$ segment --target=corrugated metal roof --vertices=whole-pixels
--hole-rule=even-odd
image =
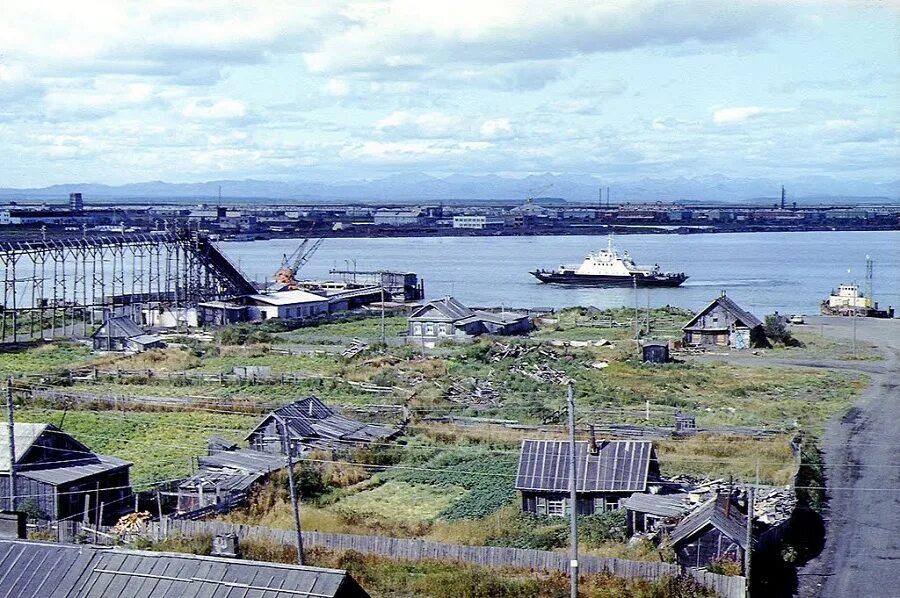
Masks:
[[[682,520],[674,529],[670,535],[667,544],[674,545],[690,537],[708,525],[714,526],[742,548],[746,547],[746,518],[733,503],[726,510],[726,506],[730,499],[727,495],[718,495],[708,501]]]
[[[328,569],[193,555],[30,542],[14,540],[0,540],[0,586],[6,595],[21,598],[106,598],[182,598],[186,596],[203,596],[207,598],[250,596],[261,598],[362,598],[369,596],[345,570]]]
[[[575,488],[579,492],[641,492],[646,490],[651,461],[655,459],[655,452],[650,441],[606,441],[598,443],[599,449],[596,454],[591,454],[589,442],[579,440],[576,444],[577,479]],[[552,440],[524,440],[521,449],[515,489],[522,490],[553,491],[567,491],[569,483],[569,442]]]
[[[275,416],[283,418],[291,437],[302,441],[310,439],[330,439],[367,442],[389,438],[397,433],[399,429],[359,422],[335,413],[317,397],[311,396],[275,410],[264,419],[247,437],[249,439],[256,431],[265,426]]]
[[[675,517],[682,516],[690,510],[691,506],[690,501],[687,494],[658,495],[643,493],[634,493],[626,500],[625,507],[630,510],[662,517]]]
[[[21,462],[22,458],[44,431],[48,428],[49,424],[43,423],[14,423],[14,439],[16,455],[16,463]],[[9,449],[9,437],[8,432],[4,430],[0,435],[0,471],[8,472],[10,468]]]
[[[55,486],[75,481],[102,473],[111,471],[125,467],[130,467],[132,463],[118,458],[101,455],[96,455],[76,463],[69,463],[62,466],[53,466],[42,469],[33,469],[18,471],[16,475]]]

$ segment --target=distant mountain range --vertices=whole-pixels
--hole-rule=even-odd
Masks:
[[[470,175],[456,174],[441,178],[421,173],[390,176],[374,180],[327,183],[253,180],[224,180],[199,183],[169,183],[158,181],[112,186],[100,184],[65,184],[36,189],[0,188],[0,199],[7,201],[21,200],[29,203],[43,200],[55,203],[66,200],[69,192],[80,191],[88,203],[136,202],[147,199],[191,203],[216,201],[221,187],[221,198],[229,203],[266,199],[286,202],[330,202],[427,203],[463,201],[523,201],[532,196],[559,198],[568,202],[597,202],[601,185],[606,201],[606,186],[610,187],[611,202],[768,203],[779,201],[781,185],[785,184],[788,203],[900,203],[900,180],[883,183],[866,183],[842,181],[822,176],[785,180],[750,178],[731,178],[721,175],[659,179],[644,178],[626,183],[617,183],[589,175],[553,174],[532,175],[524,178],[508,178],[495,175]]]

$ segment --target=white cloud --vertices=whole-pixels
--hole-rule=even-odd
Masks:
[[[776,108],[766,108],[758,106],[741,106],[737,107],[720,108],[713,111],[712,118],[713,122],[718,125],[724,125],[741,123],[753,118],[763,116],[794,111],[792,109]]]
[[[244,118],[248,113],[247,107],[242,101],[230,98],[217,99],[207,98],[200,98],[189,101],[182,109],[182,114],[189,119],[214,121],[221,120],[232,120]]]
[[[351,91],[351,86],[346,80],[331,78],[326,82],[324,89],[328,95],[336,97],[345,97],[349,95]]]
[[[484,122],[480,129],[481,136],[488,139],[506,138],[512,136],[513,129],[509,118],[496,118]]]
[[[437,112],[422,113],[418,114],[406,111],[396,111],[376,122],[375,127],[379,132],[388,132],[407,137],[423,137],[427,138],[451,136],[458,132],[461,125],[460,117]]]

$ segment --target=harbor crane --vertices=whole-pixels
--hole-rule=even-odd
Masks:
[[[324,238],[319,238],[313,241],[309,238],[305,238],[295,250],[290,255],[284,254],[281,266],[274,276],[273,279],[275,283],[283,285],[290,290],[295,290],[299,288],[299,283],[296,277],[300,270],[312,257],[324,241]]]

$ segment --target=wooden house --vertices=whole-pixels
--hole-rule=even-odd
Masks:
[[[683,327],[685,345],[708,348],[728,348],[740,350],[758,346],[765,346],[766,340],[762,322],[731,300],[724,292],[702,310]]]
[[[330,408],[318,397],[311,396],[280,408],[268,414],[246,438],[251,448],[257,451],[269,453],[283,453],[282,434],[282,423],[285,429],[286,441],[289,445],[293,455],[300,455],[314,448],[320,448],[336,450],[350,448],[368,443],[390,440],[400,434],[401,428],[364,423],[346,417],[337,413]]]
[[[104,351],[127,351],[140,352],[152,348],[159,348],[165,345],[161,337],[145,333],[143,329],[127,316],[118,316],[106,320],[92,335],[93,350]]]
[[[77,517],[81,521],[86,509],[89,521],[96,523],[103,505],[103,521],[115,520],[119,513],[127,512],[132,507],[129,474],[131,463],[117,458],[94,453],[86,446],[55,426],[43,423],[15,423],[14,430],[16,461],[16,484],[17,508],[39,519],[54,520]],[[0,434],[0,495],[9,496],[10,464],[8,434]]]
[[[530,318],[526,315],[513,312],[492,312],[472,310],[454,298],[449,296],[431,301],[412,312],[408,319],[407,341],[433,345],[440,340],[469,340],[482,334],[509,335],[524,334],[530,331],[532,327]]]
[[[576,448],[577,478],[576,483],[577,513],[585,515],[621,508],[627,498],[636,492],[646,492],[652,483],[659,480],[659,469],[655,451],[650,441],[607,441],[595,442],[577,441]],[[521,494],[521,507],[523,512],[563,517],[570,512],[569,487],[569,470],[570,446],[568,441],[552,440],[524,440],[521,448],[515,487]]]
[[[747,534],[747,518],[727,495],[719,494],[708,501],[681,521],[672,531],[666,543],[674,549],[677,561],[681,566],[701,568],[721,560],[731,560],[743,565]]]

